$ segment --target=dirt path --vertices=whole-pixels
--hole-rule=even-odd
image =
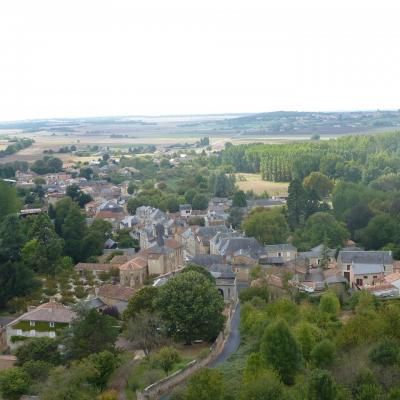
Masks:
[[[134,366],[138,364],[142,360],[138,359],[131,359],[126,363],[122,364],[113,378],[109,386],[110,389],[115,389],[118,393],[118,400],[126,400],[125,390],[127,386],[129,377]]]

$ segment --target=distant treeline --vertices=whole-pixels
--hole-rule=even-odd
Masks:
[[[13,143],[9,144],[6,149],[0,151],[0,158],[17,153],[19,151],[30,146],[34,143],[33,139],[24,138],[22,139],[12,139],[8,140]]]
[[[302,179],[315,171],[319,171],[333,179],[342,179],[347,181],[368,183],[382,175],[400,171],[400,132],[384,134],[349,136],[327,141],[316,141],[281,144],[258,144],[227,146],[222,153],[222,164],[233,166],[234,170],[238,172],[250,172],[255,173],[260,172],[263,179],[273,181],[290,181],[294,179]]]

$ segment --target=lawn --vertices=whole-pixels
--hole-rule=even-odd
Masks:
[[[261,194],[266,191],[270,196],[287,196],[288,187],[288,183],[264,181],[259,174],[241,173],[235,174],[236,178],[236,184],[240,189],[244,191],[248,191],[252,190],[257,194]]]

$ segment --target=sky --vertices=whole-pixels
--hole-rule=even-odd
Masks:
[[[400,109],[400,2],[396,0],[240,0],[0,0],[0,120],[113,115],[152,115],[263,112],[280,110],[319,111],[381,109]]]

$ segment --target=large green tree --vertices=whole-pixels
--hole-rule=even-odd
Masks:
[[[22,228],[20,220],[17,215],[8,215],[3,220],[0,225],[0,263],[8,261],[19,261],[21,257],[21,249],[26,241],[26,236]]]
[[[73,321],[71,331],[71,335],[67,341],[67,352],[69,357],[75,359],[80,359],[93,353],[97,353],[105,350],[112,351],[114,350],[114,345],[118,335],[118,331],[117,322],[114,318],[104,314],[99,313],[94,309],[90,310],[82,310],[78,319]]]
[[[290,228],[293,229],[297,228],[304,220],[305,209],[306,201],[306,194],[302,184],[300,180],[294,180],[289,184],[288,191],[288,198],[287,202],[288,216],[288,223]]]
[[[180,274],[172,278],[160,288],[155,304],[166,324],[168,332],[173,336],[178,338],[182,338],[189,344],[196,339],[214,340],[223,326],[223,317],[222,313],[224,306],[223,300],[214,285],[205,277],[201,274],[196,272],[189,272],[184,274]]]
[[[331,214],[324,212],[314,213],[308,220],[303,230],[297,232],[295,239],[295,244],[300,248],[308,249],[316,246],[324,242],[329,248],[335,248],[343,245],[345,240],[349,238],[349,233],[344,224],[336,220]]]
[[[61,238],[55,232],[54,227],[47,214],[41,212],[35,219],[28,235],[30,241],[25,244],[22,250],[22,258],[25,264],[29,266],[34,270],[38,272],[45,273],[54,274],[55,268],[62,254],[63,242]]]
[[[284,216],[280,208],[268,209],[256,208],[243,220],[242,227],[248,237],[254,237],[261,242],[267,244],[283,243],[287,241],[288,233],[288,227]]]
[[[287,324],[284,320],[279,320],[276,322],[271,324],[267,327],[261,340],[261,345],[260,350],[266,362],[277,371],[285,384],[293,384],[295,376],[301,365],[302,359],[300,347]]]
[[[64,247],[64,254],[73,258],[74,261],[76,262],[84,260],[82,252],[82,241],[86,234],[87,230],[85,219],[81,212],[79,208],[76,204],[72,204],[62,226],[62,236],[65,242]]]
[[[21,210],[21,204],[19,198],[18,200],[16,189],[0,179],[0,223],[7,215],[17,213]]]
[[[14,367],[12,368],[6,369],[0,372],[0,392],[2,396],[5,400],[18,400],[24,394],[28,393],[30,385],[30,381],[29,377],[26,372],[22,369],[18,367]]]
[[[330,194],[334,186],[333,182],[325,175],[319,172],[313,172],[302,181],[305,189],[315,191],[320,198],[325,197]]]

